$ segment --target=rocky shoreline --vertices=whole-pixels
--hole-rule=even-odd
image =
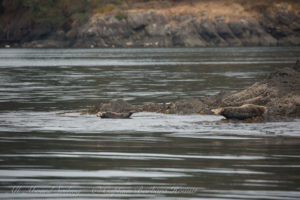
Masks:
[[[273,121],[300,118],[300,64],[298,60],[294,66],[280,69],[278,69],[267,77],[265,80],[256,83],[244,90],[233,94],[227,93],[220,93],[216,95],[207,97],[200,99],[185,99],[166,104],[164,103],[158,104],[136,105],[132,105],[125,101],[121,100],[114,100],[107,103],[101,103],[88,110],[80,111],[76,111],[82,114],[96,114],[99,112],[114,112],[118,113],[139,112],[155,112],[167,114],[215,114],[222,115],[229,119],[237,120],[241,120],[245,122],[256,122]]]
[[[196,14],[168,15],[164,13],[153,11],[142,11],[125,13],[121,17],[115,14],[95,15],[91,16],[87,23],[81,25],[73,24],[69,29],[52,31],[52,29],[32,30],[32,24],[25,24],[21,26],[13,26],[3,27],[0,31],[0,45],[3,47],[44,48],[59,48],[63,47],[86,48],[103,48],[126,47],[206,47],[237,46],[291,46],[300,45],[300,15],[284,6],[275,12],[264,11],[258,16],[244,16],[237,19],[232,19],[225,16],[216,16],[212,18],[204,12]]]

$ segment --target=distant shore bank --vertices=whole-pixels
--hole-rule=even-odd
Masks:
[[[24,10],[13,4],[13,1],[4,1],[6,6],[0,17],[1,24],[0,35],[0,47],[47,48],[64,48],[68,47],[77,48],[152,47],[213,47],[236,46],[300,46],[300,15],[297,9],[300,4],[296,1],[274,1],[243,3],[237,0],[228,3],[216,0],[207,2],[197,1],[183,1],[175,4],[172,0],[161,2],[150,1],[146,3],[133,3],[129,1],[125,3],[119,2],[117,7],[106,12],[92,14],[88,8],[79,17],[74,17],[70,20],[66,17],[54,22],[55,16],[49,16],[39,21],[34,17],[34,13]],[[71,9],[70,13],[79,11]],[[29,5],[29,11],[33,5]]]

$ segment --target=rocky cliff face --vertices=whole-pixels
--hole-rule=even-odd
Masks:
[[[46,30],[42,31],[36,30],[29,30],[30,26],[25,23],[26,27],[10,26],[10,30],[4,29],[0,30],[0,40],[2,46],[6,45],[26,47],[195,47],[218,46],[266,46],[289,45],[300,45],[300,14],[283,7],[275,12],[270,12],[266,11],[258,16],[243,16],[237,19],[230,19],[226,16],[216,16],[212,18],[204,13],[197,14],[193,13],[177,14],[170,15],[163,12],[149,11],[141,11],[129,12],[120,17],[112,14],[100,15],[95,15],[90,18],[86,24],[79,26],[75,24],[71,28],[64,30]]]

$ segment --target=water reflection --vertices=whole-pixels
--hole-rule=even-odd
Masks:
[[[276,67],[289,66],[300,54],[300,48],[214,48],[192,49],[47,49],[40,50],[30,49],[0,49],[0,199],[171,199],[298,199],[300,195],[299,181],[300,157],[299,121],[257,124],[221,123],[222,117],[202,115],[168,115],[153,113],[135,113],[130,120],[102,120],[94,116],[74,114],[59,115],[60,112],[88,107],[99,102],[122,97],[134,104],[140,104],[152,102],[167,102],[186,97],[199,97],[215,93],[221,90],[239,90],[262,78]]]

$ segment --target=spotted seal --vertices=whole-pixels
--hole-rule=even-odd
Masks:
[[[130,118],[130,116],[134,113],[132,112],[125,113],[109,112],[98,112],[97,115],[97,117],[104,118],[122,119]]]
[[[261,106],[252,104],[244,104],[244,105],[236,107],[226,107],[215,109],[212,110],[213,113],[217,115],[221,115],[227,118],[228,119],[234,119],[243,120],[256,117],[260,117],[261,116],[267,112],[267,108],[265,106]]]

